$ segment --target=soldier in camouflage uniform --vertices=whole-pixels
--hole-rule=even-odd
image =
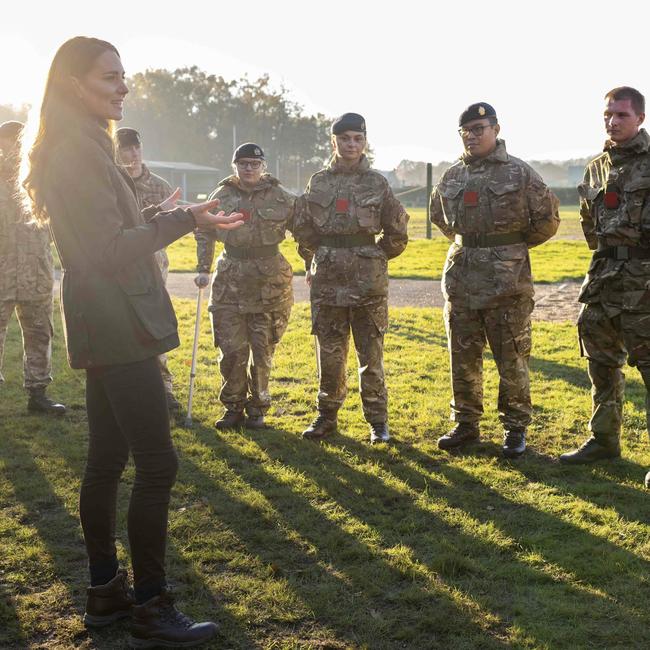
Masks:
[[[457,423],[454,429],[438,440],[439,448],[447,450],[461,446],[479,438],[479,420],[483,412],[482,364],[486,338],[492,350],[500,377],[498,407],[504,430],[503,454],[512,459],[524,453],[526,430],[531,420],[532,409],[530,397],[528,364],[531,347],[531,316],[534,292],[528,249],[544,242],[554,235],[559,225],[558,202],[537,173],[526,163],[508,154],[504,142],[497,138],[500,129],[494,109],[486,102],[470,105],[461,115],[459,124],[465,150],[459,161],[446,171],[432,193],[430,204],[431,221],[452,241],[444,269],[442,286],[446,301],[445,318],[450,355],[452,388],[451,419]]]
[[[578,329],[583,357],[587,357],[592,389],[593,408],[589,428],[591,435],[578,450],[561,455],[562,462],[578,464],[620,456],[620,435],[624,394],[624,379],[622,369],[625,361],[639,370],[647,391],[650,390],[650,136],[641,126],[645,116],[645,101],[643,95],[633,88],[619,87],[607,93],[604,117],[608,139],[601,155],[587,165],[583,182],[579,185],[581,222],[589,248],[596,249],[579,297],[583,305],[578,321]],[[646,391],[646,415],[650,422],[650,399]]]
[[[236,231],[196,231],[198,266],[197,287],[207,286],[215,252],[215,240],[225,244],[223,253],[219,256],[213,279],[210,306],[215,346],[220,348],[220,368],[222,379],[220,398],[226,410],[215,426],[222,430],[245,427],[259,429],[266,427],[264,417],[271,404],[269,382],[274,351],[286,329],[293,302],[292,267],[279,250],[279,244],[286,238],[286,231],[292,229],[295,197],[281,186],[278,180],[266,172],[266,165],[262,148],[253,143],[247,143],[237,147],[233,157],[234,174],[221,181],[209,199],[220,199],[220,210],[242,212],[247,222]]]
[[[44,392],[51,381],[51,346],[53,331],[52,319],[53,301],[52,297],[54,274],[49,231],[26,223],[21,209],[15,197],[17,165],[17,141],[23,126],[20,122],[6,122],[0,126],[0,382],[4,381],[1,372],[5,338],[9,320],[15,309],[23,335],[24,353],[23,359],[24,385],[29,394],[28,407],[29,411],[58,414],[65,414],[65,406],[48,398]]]
[[[142,146],[140,134],[134,128],[122,127],[116,131],[116,142],[119,161],[123,164],[135,185],[139,203],[141,209],[160,204],[171,196],[172,189],[168,182],[150,171],[142,160]],[[161,354],[158,359],[162,377],[166,392],[167,402],[170,412],[176,412],[180,411],[180,405],[173,393],[173,376],[168,367],[167,354]],[[168,276],[169,261],[165,248],[155,252],[155,256],[165,284]]]
[[[360,393],[365,417],[370,426],[371,443],[388,441],[387,395],[383,363],[383,338],[388,325],[388,284],[387,261],[403,252],[408,242],[407,229],[408,216],[381,174],[371,169],[364,152],[367,143],[365,120],[358,114],[346,113],[332,124],[332,145],[335,152],[326,168],[312,176],[297,209],[294,231],[301,255],[306,261],[311,296],[312,330],[318,341],[317,352],[320,362],[319,415],[303,433],[304,438],[317,440],[336,433],[338,411],[346,396],[346,367],[351,330],[359,364]]]

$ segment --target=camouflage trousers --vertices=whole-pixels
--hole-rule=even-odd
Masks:
[[[0,301],[0,381],[3,381],[1,370],[4,353],[4,347],[9,320],[15,310],[22,331],[23,343],[23,360],[24,386],[27,390],[46,386],[52,381],[51,372],[51,347],[53,332],[52,314],[53,306],[52,297],[43,300],[29,301]]]
[[[505,428],[525,428],[530,424],[532,412],[529,379],[529,360],[531,348],[531,315],[534,303],[529,297],[518,296],[497,307],[484,309],[473,309],[447,302],[445,306],[445,319],[450,357],[452,391],[451,420],[458,422],[477,423],[483,412],[483,354],[487,340],[492,351],[499,375],[498,408],[500,420]]]
[[[343,403],[347,393],[346,376],[346,368],[349,346],[350,331],[353,338],[358,361],[360,394],[365,420],[374,423],[387,421],[387,392],[385,384],[383,357],[383,341],[388,322],[387,299],[371,305],[346,307],[312,304],[312,333],[316,335],[319,344],[320,382],[318,397],[318,411],[337,412]]]
[[[650,432],[650,314],[645,313],[623,312],[614,317],[609,317],[601,305],[595,303],[584,305],[578,319],[578,329],[582,355],[588,359],[588,371],[592,386],[592,414],[589,424],[589,429],[595,438],[606,443],[616,441],[620,435],[623,411],[624,391],[624,377],[622,369],[626,361],[631,366],[637,366],[646,387],[646,424]]]
[[[220,305],[210,306],[215,346],[219,347],[221,352],[219,359],[222,384],[219,399],[228,410],[240,412],[246,410],[247,414],[252,417],[263,415],[268,411],[271,403],[269,384],[273,356],[277,344],[286,330],[291,309],[291,305],[276,311],[253,313],[240,313],[238,309]]]

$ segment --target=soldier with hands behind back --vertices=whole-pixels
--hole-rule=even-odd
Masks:
[[[483,411],[483,353],[487,339],[493,353],[500,378],[498,404],[499,415],[504,429],[503,454],[509,458],[519,457],[525,450],[527,429],[532,415],[528,365],[531,346],[531,316],[534,290],[528,249],[544,242],[554,235],[559,225],[558,202],[539,176],[529,165],[507,153],[504,141],[498,138],[500,128],[494,108],[485,102],[469,106],[460,116],[459,123],[464,152],[459,161],[446,171],[432,193],[430,204],[431,221],[452,241],[444,268],[442,286],[445,297],[445,318],[450,356],[452,388],[451,419],[456,422],[455,428],[438,440],[438,447],[445,450],[461,447],[479,438],[479,421]]]
[[[28,411],[60,415],[65,413],[65,406],[48,398],[44,392],[51,381],[51,363],[54,266],[50,246],[50,234],[48,228],[40,228],[32,223],[25,223],[22,207],[17,197],[17,184],[19,139],[24,126],[19,122],[11,121],[0,125],[0,383],[4,380],[1,373],[5,338],[10,317],[15,310],[23,335],[24,356],[23,363],[25,389],[29,392]]]
[[[220,368],[222,379],[220,398],[226,410],[216,424],[217,429],[233,429],[241,427],[260,429],[265,427],[265,416],[271,405],[269,383],[274,351],[286,329],[293,302],[292,267],[279,250],[279,244],[286,238],[286,231],[292,229],[295,197],[282,187],[277,179],[266,172],[266,163],[262,148],[251,142],[237,147],[233,157],[234,174],[221,181],[210,199],[219,199],[222,210],[236,210],[244,215],[246,222],[240,229],[231,231],[196,231],[198,266],[197,286],[202,287],[209,285],[216,241],[224,242],[224,250],[218,259],[213,279],[210,306],[215,346],[220,347]]]
[[[624,380],[622,369],[625,362],[638,368],[646,388],[646,417],[650,419],[650,406],[648,394],[650,387],[650,136],[641,126],[645,117],[645,99],[639,91],[629,87],[619,87],[608,92],[605,97],[604,121],[608,137],[602,154],[588,164],[583,181],[579,186],[581,223],[589,248],[595,251],[579,297],[583,305],[578,321],[578,328],[582,353],[588,360],[589,376],[591,380],[593,405],[589,428],[591,435],[579,449],[562,455],[559,459],[564,463],[581,464],[620,456],[620,435],[624,395]],[[645,481],[650,482],[650,472]]]
[[[387,401],[383,361],[383,338],[388,325],[388,260],[402,253],[408,243],[407,230],[408,216],[381,174],[373,170],[364,152],[367,145],[365,119],[356,113],[345,113],[332,124],[333,155],[326,167],[312,176],[297,210],[294,234],[299,243],[299,252],[306,262],[310,287],[313,334],[317,337],[320,366],[320,384],[318,396],[318,415],[302,436],[316,441],[337,432],[337,413],[346,396],[346,365],[351,330],[358,359],[360,390],[364,416],[370,427],[371,443],[389,441]]]

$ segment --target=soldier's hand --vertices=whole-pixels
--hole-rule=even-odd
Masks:
[[[159,208],[163,211],[169,211],[175,209],[177,206],[177,202],[180,198],[182,194],[181,189],[177,187],[171,195],[159,204]]]
[[[200,288],[204,288],[208,286],[210,279],[210,273],[200,272],[194,279],[196,286]]]
[[[243,215],[235,211],[227,216],[223,210],[215,214],[210,211],[217,208],[220,202],[217,198],[203,203],[190,205],[186,207],[192,212],[198,228],[211,230],[215,228],[228,229],[235,229],[244,224]]]

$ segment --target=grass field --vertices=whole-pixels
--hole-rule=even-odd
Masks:
[[[486,363],[486,407],[482,442],[464,453],[449,455],[436,450],[435,438],[447,429],[448,379],[445,341],[440,312],[429,309],[395,309],[386,342],[386,367],[394,445],[370,448],[360,412],[354,365],[349,371],[350,391],[341,415],[342,434],[323,444],[304,443],[297,435],[312,417],[316,383],[307,307],[298,306],[277,353],[272,388],[274,399],[267,432],[216,433],[211,424],[221,411],[217,401],[218,369],[206,319],[203,324],[194,429],[173,428],[181,465],[170,513],[169,572],[178,589],[182,607],[197,617],[216,617],[222,625],[217,641],[206,648],[285,650],[364,649],[625,649],[650,647],[650,531],[647,495],[640,484],[650,459],[644,428],[643,393],[637,375],[629,371],[622,460],[572,469],[558,465],[557,455],[583,439],[590,400],[584,361],[578,357],[573,325],[535,323],[532,382],[535,411],[528,454],[515,463],[499,458],[500,432],[494,409],[497,380],[492,361]],[[87,438],[82,376],[64,365],[59,331],[55,351],[56,380],[49,392],[69,403],[70,415],[57,421],[27,415],[20,380],[19,331],[12,321],[5,362],[6,383],[0,389],[0,647],[22,649],[123,649],[128,625],[121,623],[99,632],[87,633],[80,623],[87,573],[76,502]],[[185,400],[194,305],[180,300],[177,304],[184,347],[170,354],[180,397]],[[121,558],[126,559],[125,512],[134,471],[128,469],[121,487],[118,533]]]
[[[561,239],[570,232],[575,234],[576,229],[581,232],[576,209],[572,209],[562,216],[564,235],[560,233],[552,241],[531,250],[532,265],[535,281],[545,283],[572,280],[579,281],[583,279],[589,264],[591,254],[583,240]],[[411,232],[411,241],[403,254],[389,263],[390,276],[396,278],[427,279],[440,279],[449,243],[447,239],[437,235],[430,240],[423,238],[416,238],[418,227],[424,228],[424,209],[411,209],[413,229],[416,235]],[[196,270],[196,253],[195,240],[191,234],[174,243],[168,249],[171,271],[192,272]],[[304,274],[304,263],[297,254],[295,241],[289,239],[282,243],[281,248],[283,253],[291,263],[296,274]]]

